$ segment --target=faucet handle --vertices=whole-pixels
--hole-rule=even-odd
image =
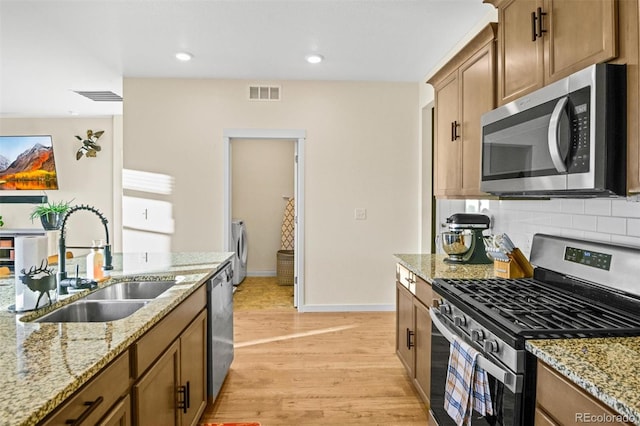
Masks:
[[[106,270],[110,270],[114,269],[112,263],[111,245],[109,244],[104,244],[102,248],[103,248],[104,258],[104,262],[103,269]]]

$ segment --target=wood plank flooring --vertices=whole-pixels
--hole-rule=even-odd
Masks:
[[[235,343],[235,358],[228,376],[215,404],[207,407],[200,422],[243,422],[258,421],[263,426],[286,425],[426,425],[427,411],[411,385],[403,367],[395,354],[395,313],[299,313],[293,308],[272,308],[264,304],[260,309],[236,309],[234,313]]]

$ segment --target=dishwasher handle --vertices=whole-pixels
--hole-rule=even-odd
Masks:
[[[520,393],[522,390],[522,377],[516,375],[511,372],[506,370],[489,360],[480,353],[477,358],[477,366],[502,383],[513,393]],[[429,312],[432,322],[435,327],[450,344],[456,339],[462,340],[440,320],[439,315],[434,308],[430,308]]]

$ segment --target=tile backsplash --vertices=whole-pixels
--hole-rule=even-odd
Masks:
[[[492,220],[492,234],[507,233],[518,247],[528,256],[530,251],[532,238],[535,233],[542,233],[640,247],[640,202],[630,201],[623,199],[554,199],[552,200],[438,200],[436,212],[437,233],[446,230],[445,219],[452,214],[462,212],[487,214]]]

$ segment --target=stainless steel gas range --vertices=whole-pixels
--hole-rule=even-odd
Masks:
[[[480,352],[478,364],[487,371],[497,415],[488,417],[473,416],[472,425],[534,425],[536,358],[525,350],[526,339],[544,339],[640,335],[640,249],[616,245],[536,234],[532,244],[531,261],[536,267],[532,279],[435,279],[433,289],[441,298],[439,306],[430,308],[432,323],[431,384],[431,413],[441,426],[454,424],[444,410],[444,393],[450,342],[456,337],[467,342]]]

